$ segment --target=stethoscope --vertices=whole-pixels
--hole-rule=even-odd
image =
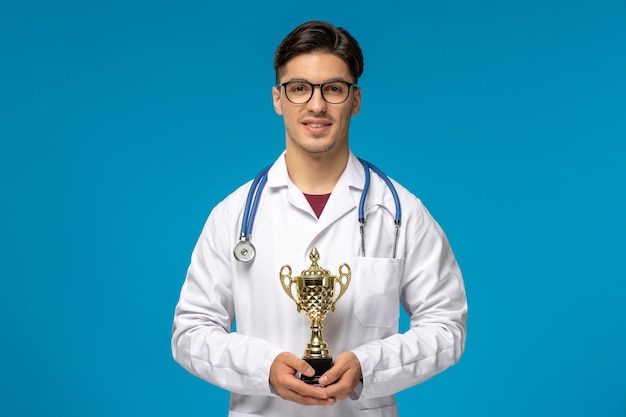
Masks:
[[[261,170],[256,176],[252,183],[245,203],[239,240],[234,249],[234,257],[239,261],[246,263],[252,262],[256,255],[256,250],[250,239],[254,220],[262,191],[267,181],[268,172],[271,167],[271,165]],[[396,210],[394,220],[395,233],[393,251],[393,258],[396,258],[397,245],[399,236],[399,231],[401,220],[401,210],[399,198],[396,190],[390,179],[378,168],[372,164],[362,159],[358,158],[363,166],[365,175],[365,179],[358,210],[358,218],[361,241],[361,256],[365,257],[365,219],[364,208],[370,182],[370,170],[374,172],[385,182],[392,194],[394,201]]]

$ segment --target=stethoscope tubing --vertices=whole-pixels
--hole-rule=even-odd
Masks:
[[[358,211],[358,216],[361,241],[361,256],[365,257],[365,218],[364,209],[366,197],[369,189],[370,177],[370,169],[376,173],[387,185],[393,197],[396,211],[394,218],[394,222],[395,230],[394,235],[393,258],[396,258],[397,252],[397,245],[399,237],[399,230],[401,222],[401,206],[398,194],[395,187],[387,175],[382,172],[379,168],[369,162],[360,158],[356,158],[360,161],[364,168],[365,178],[363,190],[360,201]]]
[[[401,207],[398,194],[392,182],[387,175],[382,172],[379,168],[372,164],[359,158],[364,167],[364,171],[366,172],[366,181],[368,182],[367,186],[369,187],[369,172],[368,168],[375,172],[386,184],[389,188],[393,197],[396,211],[394,221],[399,224],[401,220]],[[365,199],[362,194],[359,210],[359,216],[361,217],[363,213]],[[366,194],[364,187],[364,194]]]
[[[252,230],[254,219],[255,218],[261,193],[267,181],[267,174],[272,165],[266,167],[261,171],[257,175],[254,179],[247,197],[243,215],[240,239],[249,240]]]
[[[250,241],[253,225],[262,191],[267,181],[268,172],[272,165],[266,167],[257,174],[252,183],[245,203],[239,240],[240,244],[245,243],[245,248],[252,251],[252,255],[247,256],[242,256],[239,251],[235,250],[235,255],[236,259],[246,263],[250,262],[254,259],[255,253],[254,247]],[[365,179],[358,209],[358,217],[361,241],[361,255],[365,257],[365,218],[364,209],[371,179],[370,170],[376,173],[387,185],[393,197],[396,211],[394,216],[395,236],[393,250],[393,258],[396,257],[397,246],[399,235],[399,229],[401,221],[401,208],[398,194],[391,180],[376,166],[360,158],[358,158],[364,169]]]

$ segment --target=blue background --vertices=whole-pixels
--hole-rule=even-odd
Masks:
[[[626,1],[428,1],[400,2],[326,1],[302,3],[124,1],[78,2],[25,1],[0,3],[0,275],[1,279],[0,416],[127,416],[226,415],[228,394],[188,374],[171,359],[169,343],[173,311],[195,241],[212,206],[278,156],[285,144],[282,122],[271,105],[272,55],[279,41],[302,20],[325,19],[350,30],[360,42],[366,58],[361,113],[352,121],[351,144],[357,154],[372,161],[421,197],[448,234],[465,275],[470,311],[467,351],[459,364],[428,382],[397,395],[403,416],[626,416],[625,292],[626,224]]]

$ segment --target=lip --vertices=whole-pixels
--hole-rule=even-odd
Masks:
[[[333,123],[325,119],[307,118],[300,123],[309,130],[314,131],[322,131],[328,129]]]

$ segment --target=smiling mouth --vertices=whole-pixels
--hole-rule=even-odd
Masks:
[[[302,123],[306,126],[308,126],[314,128],[319,128],[332,125],[329,123]]]

